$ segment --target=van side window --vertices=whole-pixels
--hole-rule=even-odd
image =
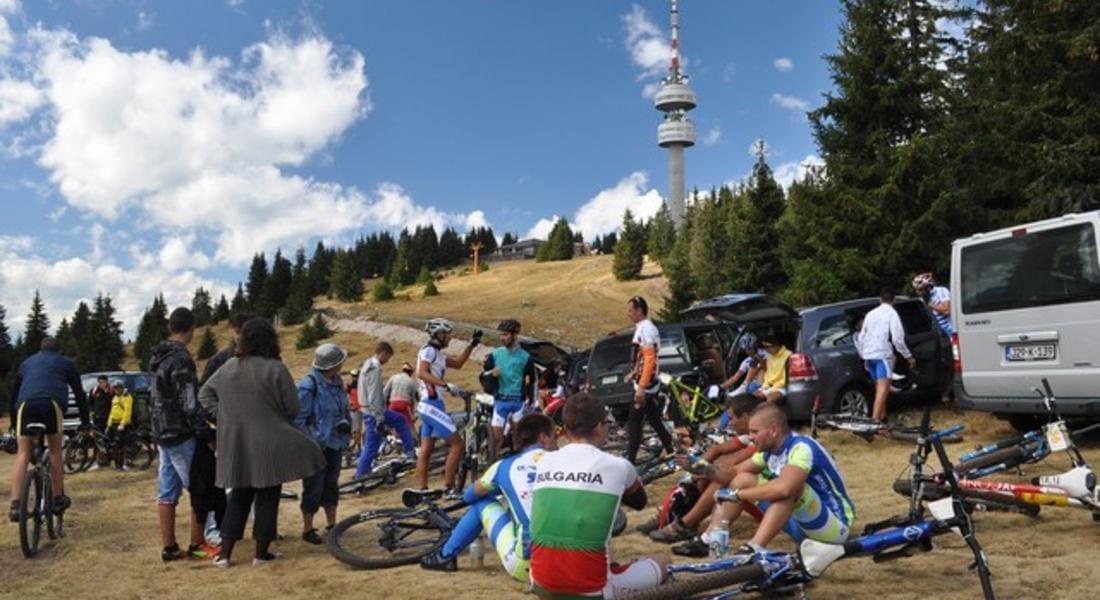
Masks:
[[[825,348],[842,347],[849,347],[853,345],[853,333],[849,319],[846,314],[841,314],[823,319],[820,323],[814,343],[815,347]]]
[[[1033,232],[963,248],[961,254],[962,313],[968,314],[1100,300],[1100,261],[1098,257],[1095,227],[1090,222]]]
[[[920,301],[911,301],[907,302],[899,302],[894,305],[907,335],[912,335],[926,333],[930,331],[932,327],[932,322],[927,308]]]

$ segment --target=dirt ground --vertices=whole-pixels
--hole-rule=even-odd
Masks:
[[[69,598],[192,598],[196,597],[267,598],[292,597],[523,598],[523,588],[505,575],[490,554],[483,570],[474,570],[463,556],[458,574],[433,573],[412,566],[386,571],[351,571],[330,557],[324,549],[299,541],[301,521],[296,501],[283,502],[279,528],[288,538],[275,546],[286,560],[260,568],[243,565],[223,571],[202,560],[161,564],[154,502],[155,473],[102,470],[69,477],[67,486],[75,502],[66,519],[68,538],[47,544],[40,557],[27,561],[20,553],[16,527],[8,524],[0,535],[0,596],[7,598],[62,596]],[[1047,507],[1038,518],[989,513],[976,514],[977,531],[990,559],[999,598],[1089,598],[1100,583],[1093,552],[1100,540],[1100,528],[1085,511]],[[811,598],[976,598],[981,593],[976,576],[967,570],[971,556],[960,538],[941,535],[934,552],[878,565],[865,558],[839,562],[807,590]],[[891,482],[904,467],[911,447],[899,442],[879,441],[869,444],[844,432],[829,432],[821,438],[838,460],[857,506],[858,526],[905,510],[905,500],[890,491]],[[972,444],[1009,435],[1009,427],[988,416],[938,411],[938,424],[964,422],[968,428],[966,441],[948,450],[955,457]],[[633,532],[632,527],[654,512],[652,507],[640,513],[630,512],[631,530],[612,544],[617,558],[664,552],[668,549]],[[342,501],[339,513],[399,504],[397,487]],[[7,485],[13,457],[0,454],[0,502],[7,506],[10,496]],[[1027,469],[1028,476],[1068,468],[1068,458],[1056,456]],[[1100,461],[1100,437],[1086,440],[1087,457]],[[734,542],[752,535],[749,523],[734,525]],[[651,497],[668,488],[674,478],[667,478],[651,485]],[[238,548],[238,559],[250,556],[251,544],[246,541]],[[178,522],[179,539],[186,540],[186,521]],[[780,550],[794,547],[783,538],[774,545]]]

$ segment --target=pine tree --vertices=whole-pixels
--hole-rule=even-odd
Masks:
[[[86,340],[78,346],[78,359],[89,365],[88,371],[102,371],[119,370],[126,351],[122,339],[122,323],[115,318],[116,311],[109,296],[99,294],[95,300],[88,324],[89,333]],[[74,335],[77,330],[74,317]]]
[[[394,299],[394,291],[390,284],[385,280],[380,280],[373,285],[371,291],[371,299],[375,302],[382,302]]]
[[[415,279],[415,273],[412,272],[410,266],[410,259],[412,240],[408,233],[403,230],[397,243],[396,256],[391,266],[386,278],[391,287],[397,287],[411,284]]]
[[[506,232],[502,238],[501,245],[509,245],[517,243],[518,239],[516,235],[510,232]]]
[[[297,350],[303,350],[317,346],[318,341],[312,326],[308,321],[300,330],[295,346]]]
[[[196,326],[205,326],[213,323],[213,311],[211,292],[200,286],[194,293],[192,300],[191,307]]]
[[[559,219],[555,224],[550,233],[546,242],[541,245],[536,255],[536,261],[551,261],[570,260],[573,256],[573,245],[574,235],[566,219]]]
[[[254,255],[249,271],[248,277],[245,288],[248,307],[257,314],[262,314],[264,300],[263,296],[264,284],[269,275],[265,256],[262,252]]]
[[[167,319],[168,315],[167,307],[162,296],[157,296],[150,308],[146,310],[139,324],[133,347],[134,356],[138,360],[142,370],[148,370],[151,354],[156,345],[168,337]]]
[[[238,282],[238,287],[230,305],[230,314],[231,316],[246,312],[249,310],[247,301],[243,291],[242,285]]]
[[[39,351],[42,340],[49,335],[50,323],[45,311],[45,307],[38,291],[36,290],[26,322],[23,337],[24,346],[30,355]]]
[[[67,318],[62,318],[54,334],[54,337],[58,344],[61,354],[70,358],[74,356],[75,352],[75,341],[73,338],[71,328]]]
[[[446,228],[440,237],[438,254],[439,256],[439,267],[450,267],[460,264],[466,259],[467,253],[465,245],[462,240],[461,236],[453,228]]]
[[[217,304],[212,317],[212,322],[215,324],[220,323],[228,319],[230,315],[230,308],[228,303],[224,294],[222,294]]]
[[[310,260],[309,267],[309,274],[312,287],[312,296],[324,295],[328,295],[330,288],[330,275],[333,256],[330,250],[326,249],[322,242],[319,241]]]
[[[314,316],[310,323],[313,332],[317,340],[323,340],[331,337],[335,334],[329,327],[322,314],[318,312]]]
[[[667,203],[663,203],[658,211],[650,221],[648,236],[647,251],[651,259],[660,262],[671,253],[676,240],[676,228],[671,219]]]
[[[342,302],[358,302],[362,300],[363,294],[363,284],[358,271],[355,267],[354,258],[350,252],[343,250],[337,250],[330,277],[330,294]]]
[[[218,350],[215,337],[213,335],[210,327],[206,327],[202,336],[199,347],[196,354],[197,360],[205,360],[210,358],[217,354]]]
[[[423,293],[424,298],[438,296],[440,293],[437,288],[434,280],[429,280],[425,286]]]
[[[622,281],[637,279],[641,274],[644,258],[645,248],[640,224],[634,220],[632,213],[628,208],[624,213],[620,236],[614,250],[613,273],[616,279]]]
[[[267,305],[274,315],[287,304],[291,289],[292,277],[292,266],[288,259],[282,257],[281,250],[277,251],[273,260],[270,276],[265,280],[263,293],[266,307]]]
[[[297,252],[291,278],[290,293],[286,305],[281,313],[281,317],[284,324],[298,324],[306,319],[313,305],[313,297],[312,286],[306,264],[304,249],[299,248]]]
[[[97,351],[96,344],[95,328],[92,322],[92,312],[87,303],[81,301],[78,306],[70,322],[70,326],[72,334],[72,350],[68,355],[73,359],[78,371],[83,372],[89,372],[95,370],[96,356]]]
[[[693,214],[691,242],[689,261],[696,298],[709,298],[725,292],[727,273],[726,262],[730,253],[733,248],[730,243],[724,217],[729,208],[728,204],[720,205],[718,193],[713,190],[709,197],[699,200]]]
[[[772,293],[784,286],[787,281],[777,252],[778,236],[776,225],[784,210],[785,201],[782,189],[774,179],[766,160],[765,145],[762,139],[756,143],[757,158],[748,186],[742,190],[742,195],[734,201],[727,212],[727,232],[733,251],[729,253],[726,263],[727,273],[727,289],[731,291]]]
[[[429,270],[427,266],[422,266],[415,282],[422,285],[433,281],[434,277]]]
[[[676,240],[671,251],[662,266],[664,274],[669,286],[670,293],[665,299],[664,304],[658,313],[659,320],[667,322],[676,322],[681,320],[681,313],[689,307],[696,299],[694,292],[695,286],[691,271],[690,256],[692,244],[692,233],[691,224],[694,219],[694,211],[690,209],[685,216],[685,221],[676,234]]]
[[[609,255],[614,253],[614,248],[618,241],[618,236],[616,232],[609,232],[603,239],[600,251],[602,254]]]
[[[6,308],[0,305],[0,380],[4,380],[13,367],[12,362],[12,356],[13,348],[10,336],[10,332],[6,322],[7,315]]]

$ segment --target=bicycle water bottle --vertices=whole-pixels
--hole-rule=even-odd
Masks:
[[[470,550],[471,568],[480,569],[484,567],[484,550],[481,536],[479,535],[470,546]]]
[[[715,559],[725,558],[729,551],[729,530],[730,522],[727,518],[717,522],[716,527],[708,533],[709,538],[710,556]]]

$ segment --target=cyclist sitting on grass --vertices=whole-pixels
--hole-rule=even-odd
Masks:
[[[716,493],[717,505],[709,529],[701,538],[708,544],[713,540],[713,532],[732,523],[752,503],[763,511],[763,518],[750,541],[736,549],[735,554],[751,554],[762,551],[780,531],[785,531],[797,541],[808,538],[827,543],[843,543],[847,538],[855,516],[854,505],[847,493],[844,481],[832,457],[816,440],[791,432],[784,410],[772,403],[765,403],[753,410],[749,423],[750,436],[758,450],[749,461],[735,466],[727,486]]]
[[[72,503],[64,493],[64,467],[62,457],[62,430],[63,406],[67,404],[68,390],[73,392],[79,411],[82,430],[90,428],[90,417],[85,394],[77,371],[72,361],[60,355],[58,342],[52,336],[42,339],[39,351],[22,362],[16,372],[12,396],[15,400],[12,409],[12,424],[18,436],[18,452],[12,474],[12,498],[9,519],[13,522],[19,522],[20,497],[28,464],[34,451],[34,439],[27,427],[31,422],[45,425],[46,443],[48,448],[51,484],[55,495],[51,500],[50,510],[57,514],[63,513]]]
[[[726,415],[731,416],[731,423],[735,436],[728,441],[708,448],[699,460],[685,465],[694,478],[693,484],[699,491],[698,499],[688,512],[676,519],[669,518],[666,525],[658,529],[659,521],[658,516],[639,526],[638,530],[657,542],[670,543],[697,538],[699,525],[711,512],[715,504],[714,495],[724,485],[713,479],[718,469],[729,470],[753,456],[756,450],[748,439],[750,413],[763,401],[752,394],[744,393],[728,399]],[[706,544],[697,542],[702,545],[706,554]]]
[[[505,427],[509,422],[514,423],[524,416],[534,396],[534,390],[537,383],[537,376],[532,358],[518,343],[518,336],[521,330],[521,323],[512,319],[506,319],[499,324],[498,328],[503,346],[495,349],[487,358],[481,378],[483,382],[488,382],[487,391],[494,390],[494,402],[493,415],[491,424],[497,456],[500,452]]]
[[[447,412],[441,393],[444,388],[454,396],[462,391],[459,387],[445,381],[446,370],[450,368],[459,369],[467,362],[473,350],[480,342],[481,334],[480,330],[474,332],[472,340],[458,357],[447,356],[443,351],[450,343],[453,327],[448,320],[436,318],[428,321],[426,325],[429,341],[418,353],[418,371],[420,398],[417,408],[421,421],[421,444],[417,462],[417,480],[421,490],[427,489],[428,465],[435,438],[445,439],[449,447],[444,470],[444,482],[449,497],[456,497],[460,494],[454,488],[455,477],[463,452],[462,439],[453,420]]]
[[[530,518],[535,474],[538,463],[548,451],[556,450],[555,426],[550,418],[540,414],[530,414],[519,420],[514,433],[517,443],[523,448],[518,453],[495,463],[473,484],[465,490],[464,500],[471,506],[459,521],[441,550],[422,559],[421,566],[427,570],[457,571],[457,555],[473,542],[483,531],[487,532],[504,568],[513,578],[525,583],[529,581],[530,539]],[[503,497],[505,502],[503,506],[499,500]]]
[[[125,464],[126,449],[125,432],[132,422],[133,399],[132,395],[126,393],[124,380],[120,379],[115,379],[112,384],[114,394],[111,401],[111,407],[107,422],[107,437],[112,442],[118,470],[127,470],[128,468]]]

